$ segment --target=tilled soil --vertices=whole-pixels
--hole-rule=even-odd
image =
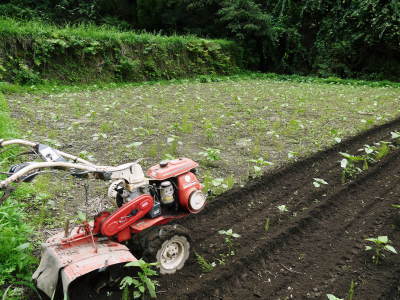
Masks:
[[[227,253],[227,246],[218,230],[231,228],[242,237],[234,240],[235,255],[226,257],[223,264],[218,263],[210,273],[203,273],[193,257],[179,273],[159,278],[159,299],[325,299],[328,292],[344,299],[353,280],[355,284],[354,299],[400,299],[400,256],[389,254],[378,266],[371,262],[372,253],[365,251],[365,238],[386,235],[391,239],[395,248],[400,250],[400,231],[395,224],[400,212],[390,205],[400,202],[400,151],[395,151],[350,183],[342,184],[339,152],[356,153],[362,145],[390,139],[390,132],[400,127],[400,119],[343,142],[332,148],[258,179],[241,189],[234,189],[213,200],[202,213],[180,221],[181,225],[191,229],[194,250],[211,262]],[[318,188],[313,187],[314,178],[321,178],[329,183]],[[285,204],[289,212],[280,213],[278,207]],[[269,229],[264,227],[269,218]]]

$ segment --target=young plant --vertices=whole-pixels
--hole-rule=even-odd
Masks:
[[[355,285],[354,281],[352,280],[349,288],[348,295],[347,294],[346,300],[353,300],[354,295],[354,291]],[[343,298],[339,298],[332,294],[326,294],[327,298],[330,300],[344,300]]]
[[[328,294],[326,295],[328,299],[329,300],[345,300],[343,298],[339,298],[332,294]]]
[[[393,131],[395,132],[391,132],[391,138],[393,141],[393,142],[396,146],[400,146],[400,132],[398,131]]]
[[[195,253],[196,259],[198,264],[199,264],[202,271],[206,273],[210,272],[216,267],[216,263],[215,262],[211,262],[211,263],[208,261],[201,255],[196,252]]]
[[[222,230],[218,231],[218,233],[225,236],[225,242],[228,248],[228,252],[227,256],[231,256],[235,255],[234,244],[234,242],[233,242],[235,238],[239,238],[240,236],[239,234],[235,233],[234,233],[232,229],[227,229],[229,230]]]
[[[217,177],[218,178],[213,178],[211,174],[207,171],[203,177],[203,183],[205,187],[204,189],[209,193],[213,195],[217,195],[220,194],[229,189],[232,188],[235,183],[235,178],[231,175],[225,178]]]
[[[299,154],[298,152],[290,151],[288,153],[288,158],[291,159],[296,160],[299,155]]]
[[[327,183],[324,179],[318,178],[312,178],[314,179],[313,183],[314,187],[318,188],[322,185],[328,185],[328,181]]]
[[[221,160],[220,154],[221,152],[221,150],[214,148],[203,148],[204,151],[199,152],[198,154],[202,156],[208,162],[214,162],[220,160]]]
[[[366,246],[365,249],[367,251],[374,251],[374,256],[373,254],[372,259],[374,264],[378,264],[381,259],[385,256],[383,252],[385,251],[397,254],[397,252],[395,248],[391,245],[391,241],[389,240],[387,236],[379,236],[376,238],[367,238],[366,241],[373,243],[372,246]]]
[[[254,174],[257,176],[261,176],[262,174],[262,167],[266,166],[273,165],[273,163],[265,160],[261,157],[257,158],[259,159],[252,159],[248,160],[249,162],[254,163],[253,167],[254,171]]]
[[[178,146],[184,144],[178,139],[180,139],[178,136],[172,135],[167,138],[167,143],[169,146],[168,153],[172,154],[173,155],[177,155],[178,153]]]
[[[364,159],[360,156],[356,156],[341,152],[339,153],[344,157],[340,162],[340,163],[342,170],[342,183],[344,183],[348,180],[353,178],[359,174],[362,173],[362,169],[356,165],[358,164],[356,163],[364,161]]]
[[[156,298],[156,287],[159,283],[150,277],[157,275],[156,271],[152,269],[158,263],[148,263],[141,259],[136,261],[130,262],[125,265],[127,267],[135,267],[140,269],[135,277],[127,276],[123,278],[120,284],[120,289],[124,290],[124,295],[129,295],[129,287],[134,287],[133,295],[134,299],[140,298],[145,299],[145,295],[148,293],[151,298]]]
[[[278,208],[278,209],[281,214],[286,213],[284,212],[288,212],[287,206],[285,205],[281,205],[276,207]]]

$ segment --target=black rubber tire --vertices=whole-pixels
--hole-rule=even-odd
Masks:
[[[191,240],[189,230],[182,226],[175,224],[173,225],[165,225],[160,227],[152,228],[142,236],[140,240],[140,244],[143,250],[143,259],[148,262],[158,262],[160,266],[158,266],[160,274],[172,274],[182,268],[190,256],[190,246]],[[160,260],[160,254],[163,250],[169,243],[177,243],[180,247],[181,251],[183,252],[182,257],[182,261],[175,267],[171,269],[165,268],[163,264]]]

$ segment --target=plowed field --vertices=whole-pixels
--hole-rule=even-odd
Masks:
[[[181,221],[182,225],[192,229],[193,243],[196,252],[211,261],[226,251],[226,245],[218,230],[231,228],[242,236],[234,241],[235,255],[225,258],[225,264],[218,264],[211,272],[203,273],[194,257],[179,274],[160,277],[160,299],[326,299],[326,294],[331,293],[344,298],[353,279],[355,286],[355,299],[399,299],[400,256],[388,255],[378,266],[371,262],[371,253],[365,251],[365,238],[386,235],[393,241],[393,247],[400,249],[400,232],[394,224],[400,213],[390,205],[400,201],[400,151],[393,152],[350,183],[342,184],[340,179],[339,152],[355,153],[362,145],[389,139],[389,133],[400,125],[398,120],[382,127],[376,128],[302,161],[248,184],[245,188],[232,190],[210,203],[203,213]],[[330,184],[315,188],[312,183],[314,178],[322,178]],[[286,205],[288,212],[282,213],[276,208],[280,205]],[[265,221],[269,218],[269,230],[265,231]]]

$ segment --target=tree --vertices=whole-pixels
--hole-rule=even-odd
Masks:
[[[268,55],[267,51],[273,48],[276,40],[276,36],[274,29],[272,16],[263,11],[260,5],[251,0],[223,0],[221,9],[217,13],[220,22],[224,23],[229,35],[247,45],[253,45],[254,49],[259,55],[259,67],[262,71],[266,71],[268,69],[267,60]]]

